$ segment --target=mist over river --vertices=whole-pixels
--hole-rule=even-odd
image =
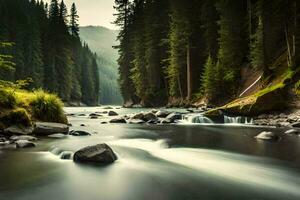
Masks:
[[[251,200],[264,199],[277,200],[300,199],[300,137],[293,135],[285,135],[281,129],[240,125],[226,125],[172,124],[168,125],[128,124],[101,124],[101,122],[111,119],[105,116],[98,119],[89,119],[88,114],[104,111],[100,108],[86,108],[65,108],[66,112],[75,116],[69,116],[69,121],[72,125],[71,130],[81,130],[89,132],[93,135],[82,137],[68,136],[63,139],[40,138],[37,147],[30,149],[0,148],[0,199],[7,200],[137,200],[186,200],[209,199],[247,199]],[[59,158],[62,152],[74,152],[84,147],[107,142],[118,156],[118,160],[113,164],[104,166],[77,164],[70,160],[63,160]],[[267,142],[254,139],[254,136],[263,131],[272,131],[283,137],[278,142]],[[146,110],[142,109],[122,109],[113,109],[120,114],[128,114]]]

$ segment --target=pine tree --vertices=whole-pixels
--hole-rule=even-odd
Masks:
[[[73,3],[71,8],[70,21],[70,29],[72,36],[77,37],[79,37],[79,22],[78,24],[79,19],[78,12],[77,14],[77,9],[75,3]]]

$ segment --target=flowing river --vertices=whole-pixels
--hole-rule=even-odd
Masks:
[[[300,199],[300,137],[293,135],[285,135],[281,129],[232,124],[216,125],[217,124],[202,125],[190,123],[184,123],[173,125],[100,124],[107,118],[90,119],[86,116],[77,116],[81,114],[88,114],[98,111],[103,111],[99,108],[65,108],[66,112],[76,114],[68,119],[72,125],[71,129],[89,131],[93,136],[77,137],[71,136],[61,139],[40,138],[37,147],[31,149],[21,150],[13,148],[0,149],[0,200],[7,200],[166,200],[228,199],[259,200],[265,199],[276,200]],[[74,152],[83,147],[106,142],[116,152],[118,159],[114,164],[106,166],[76,164],[71,160],[62,160],[59,155],[63,152]],[[280,141],[274,142],[259,141],[253,138],[262,131],[273,131],[283,137]],[[142,109],[117,109],[118,114],[126,114],[141,111]],[[82,127],[81,123],[87,125]]]

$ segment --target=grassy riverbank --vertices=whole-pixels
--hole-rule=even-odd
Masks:
[[[57,122],[60,123],[67,123],[66,117],[63,111],[63,104],[61,100],[56,95],[48,93],[40,89],[34,91],[30,91],[18,89],[11,87],[0,87],[0,128],[6,127],[10,125],[15,125],[30,126],[35,121]]]

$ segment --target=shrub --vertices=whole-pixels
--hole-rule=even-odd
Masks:
[[[17,102],[14,92],[12,90],[6,89],[1,88],[0,91],[0,107],[5,108],[14,108]]]
[[[67,120],[65,115],[63,111],[63,104],[62,102],[56,95],[47,93],[42,90],[38,90],[33,93],[33,94],[30,100],[29,105],[31,106],[33,118],[37,120],[49,122],[67,123]]]
[[[1,121],[5,123],[6,124],[13,124],[17,125],[30,126],[31,124],[31,119],[29,115],[25,109],[23,108],[18,108],[13,110],[12,110],[6,113],[1,117]]]

